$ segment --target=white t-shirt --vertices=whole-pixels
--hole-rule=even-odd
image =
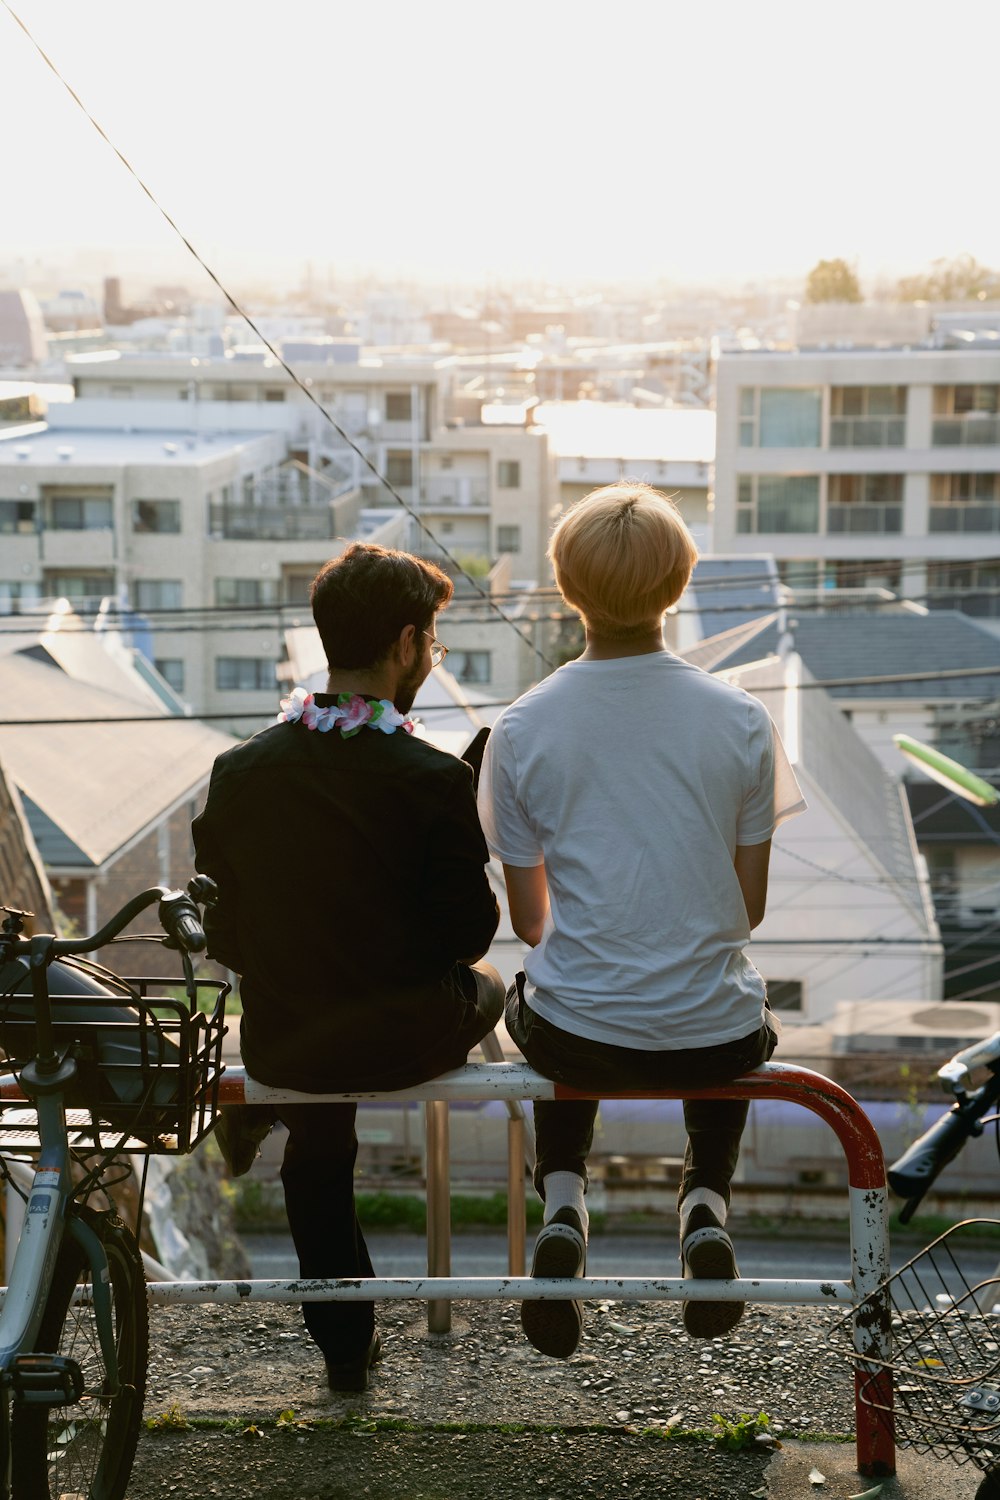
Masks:
[[[751,1034],[762,1022],[765,981],[743,952],[751,931],[733,860],[736,846],[767,842],[780,822],[806,807],[771,717],[758,700],[666,652],[605,661],[575,661],[559,669],[505,710],[488,738],[479,791],[480,816],[490,851],[507,865],[545,866],[551,909],[541,942],[525,956],[526,1000],[537,1013],[564,1030],[593,1040],[641,1050],[685,1049],[716,1045]]]

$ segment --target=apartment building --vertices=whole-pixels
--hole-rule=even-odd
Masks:
[[[362,517],[360,488],[350,475],[329,466],[320,472],[290,458],[286,432],[171,428],[161,405],[140,430],[121,420],[122,408],[104,414],[79,402],[53,410],[51,421],[0,434],[0,614],[35,613],[54,598],[67,598],[84,615],[97,613],[102,600],[113,599],[126,612],[109,628],[126,629],[142,646],[164,680],[200,714],[233,714],[233,728],[256,728],[238,716],[271,713],[277,694],[276,665],[283,655],[283,627],[289,615],[307,605],[309,584],[318,567],[360,531],[397,545],[403,529],[396,517]]]
[[[408,548],[451,567],[447,554],[485,580],[502,561],[505,587],[517,594],[551,578],[544,553],[556,503],[555,472],[545,433],[520,420],[488,421],[481,401],[457,398],[452,363],[430,357],[368,357],[354,339],[298,339],[285,341],[282,353],[319,405],[292,382],[274,359],[259,348],[196,357],[167,354],[85,356],[71,362],[77,399],[62,420],[80,423],[129,421],[143,429],[169,422],[195,439],[217,431],[282,433],[286,447],[286,464],[256,485],[241,512],[242,492],[217,503],[216,513],[231,531],[237,524],[259,536],[262,495],[289,481],[288,470],[297,464],[302,485],[329,486],[344,511],[348,496],[356,507],[350,533]],[[456,674],[462,682],[507,693],[520,690],[538,677],[537,663],[530,650],[511,651],[493,611],[479,609],[472,594],[465,609],[453,612],[449,634]],[[246,605],[305,604],[308,578],[334,549],[309,550],[309,567],[288,553],[286,534],[261,537],[275,545],[260,549],[249,570],[226,575],[239,586],[196,602]],[[421,520],[413,522],[378,477],[380,473]],[[323,413],[327,411],[360,452],[352,450]]]
[[[959,608],[1000,624],[1000,337],[989,329],[954,329],[934,336],[938,347],[846,348],[721,352],[717,369],[717,436],[713,542],[720,553],[774,553],[783,581],[804,586],[884,587],[937,608]]]

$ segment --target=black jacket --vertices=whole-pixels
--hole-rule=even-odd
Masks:
[[[241,974],[243,1057],[250,1075],[268,1084],[316,1092],[404,1087],[440,1072],[442,1045],[468,1012],[475,983],[462,962],[486,952],[498,924],[498,907],[484,869],[489,856],[478,821],[471,771],[465,763],[400,730],[390,735],[365,727],[352,737],[310,730],[300,723],[274,725],[216,759],[205,809],[193,824],[197,868],[217,880],[221,899],[206,921],[210,957]]]

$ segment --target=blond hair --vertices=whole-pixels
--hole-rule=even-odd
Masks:
[[[579,612],[587,626],[596,634],[611,639],[623,639],[640,634],[682,595],[699,555],[692,537],[673,501],[642,481],[624,481],[597,489],[573,505],[560,520],[551,537],[549,552],[561,596]]]

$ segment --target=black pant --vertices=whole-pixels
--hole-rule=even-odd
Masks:
[[[302,1278],[329,1279],[367,1278],[375,1275],[354,1203],[354,1168],[358,1146],[355,1128],[356,1103],[280,1104],[276,1114],[289,1131],[281,1173],[288,1219]],[[374,1329],[374,1302],[304,1302],[303,1315],[307,1329],[327,1359],[347,1362],[367,1348]],[[472,966],[477,992],[458,1035],[451,1035],[426,1070],[427,1079],[464,1064],[469,1050],[493,1029],[503,1012],[504,986],[498,972],[486,963]],[[378,1038],[380,1051],[392,1056],[393,1037]]]
[[[663,1051],[643,1051],[602,1043],[568,1033],[534,1012],[523,998],[524,974],[519,974],[506,999],[507,1031],[532,1067],[549,1079],[577,1089],[611,1094],[629,1090],[657,1090],[709,1087],[725,1083],[771,1058],[778,1037],[767,1023],[743,1038],[709,1047]],[[678,1202],[696,1186],[711,1189],[730,1202],[730,1185],[738,1160],[740,1143],[748,1112],[748,1100],[684,1101],[684,1117],[688,1138]],[[536,1152],[534,1186],[544,1199],[543,1177],[550,1172],[569,1171],[587,1179],[586,1162],[592,1143],[599,1102],[591,1100],[537,1101],[534,1105]]]

